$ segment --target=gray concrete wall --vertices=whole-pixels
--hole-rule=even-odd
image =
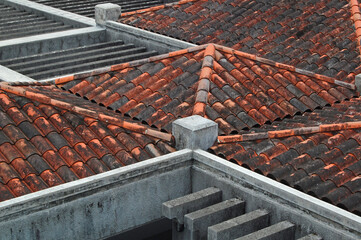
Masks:
[[[269,211],[271,216],[271,224],[287,220],[295,224],[298,238],[310,233],[318,234],[325,239],[361,239],[361,218],[355,215],[272,180],[203,151],[199,150],[184,150],[174,153],[76,181],[0,203],[0,239],[95,239],[111,237],[154,221],[161,219],[161,206],[163,202],[209,187],[216,187],[222,190],[223,200],[238,197],[246,201],[246,212],[258,209],[265,209]]]
[[[111,171],[91,177],[52,188],[0,203],[0,239],[98,239],[112,236],[121,232],[161,218],[161,203],[168,200],[172,197],[178,197],[191,192],[190,171],[192,151],[186,150],[168,156],[164,156],[147,161]],[[168,170],[175,169],[173,172]]]
[[[246,201],[246,213],[258,209],[266,209],[271,212],[271,224],[287,220],[297,225],[296,238],[304,236],[310,233],[315,233],[321,235],[325,240],[344,239],[361,239],[361,218],[344,210],[322,201],[277,182],[261,175],[203,151],[196,150],[193,157],[197,159],[192,167],[192,181],[193,191],[197,191],[209,187],[217,187],[223,191],[223,199],[229,199],[235,197],[239,197]]]
[[[52,33],[20,38],[2,41],[0,41],[0,60],[21,57],[36,54],[44,53],[57,50],[62,50],[67,49],[72,47],[76,47],[83,46],[89,44],[97,43],[105,41],[106,36],[104,28],[94,27],[85,28],[72,30],[60,32]]]
[[[114,40],[121,39],[128,43],[133,43],[137,46],[145,46],[149,50],[154,50],[161,54],[179,50],[196,46],[197,45],[183,41],[172,38],[155,33],[144,30],[127,25],[112,21],[107,21],[105,27],[106,25],[107,32],[106,30],[107,40]]]
[[[49,19],[51,19],[56,21],[60,21],[66,24],[71,25],[75,27],[84,27],[95,26],[95,20],[87,17],[76,14],[59,9],[26,0],[0,0],[0,3],[10,6],[17,8],[15,9],[23,10],[34,13],[39,16],[44,16]]]

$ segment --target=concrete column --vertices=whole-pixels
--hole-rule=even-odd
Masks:
[[[172,127],[172,133],[175,139],[176,145],[176,149],[179,150],[187,148],[195,150],[195,149],[199,149],[206,150],[212,146],[215,142],[217,138],[218,134],[218,124],[208,119],[202,117],[198,115],[194,115],[186,118],[179,119],[173,122]]]
[[[100,25],[104,26],[107,20],[108,21],[116,21],[118,20],[120,15],[121,15],[121,6],[120,6],[116,4],[108,3],[104,3],[106,4],[99,4],[95,6],[95,20],[97,25]]]

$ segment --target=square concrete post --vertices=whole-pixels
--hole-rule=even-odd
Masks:
[[[97,25],[105,25],[106,21],[116,21],[118,20],[120,15],[121,15],[121,6],[120,6],[116,4],[108,3],[104,3],[106,4],[99,4],[95,6],[95,20]]]
[[[197,115],[196,115],[180,119],[173,122],[172,127],[172,133],[175,139],[176,145],[176,149],[179,150],[187,148],[195,150],[195,149],[199,149],[206,150],[212,146],[215,142],[217,138],[218,134],[218,124],[215,122]]]
[[[359,74],[355,76],[355,84],[358,92],[361,93],[361,74]]]

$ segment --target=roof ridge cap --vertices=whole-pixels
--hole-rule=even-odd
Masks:
[[[69,103],[51,98],[41,93],[38,93],[26,90],[24,88],[16,86],[11,86],[5,83],[0,83],[0,89],[9,93],[28,98],[39,102],[57,107],[64,109],[89,117],[93,118],[110,123],[128,130],[130,130],[167,141],[172,141],[172,134],[166,133],[156,130],[148,128],[148,127],[138,123],[134,123],[118,118],[84,108],[73,105]]]
[[[181,1],[170,3],[168,3],[161,5],[156,6],[143,9],[133,11],[129,12],[121,13],[120,17],[124,17],[136,14],[139,14],[152,11],[156,11],[160,9],[166,8],[167,7],[171,7],[184,4],[191,2],[198,1],[196,0],[179,0]]]
[[[322,124],[317,126],[307,127],[296,128],[281,130],[277,130],[255,133],[242,134],[238,135],[220,136],[218,138],[218,143],[230,143],[235,142],[252,141],[266,139],[271,139],[302,135],[309,134],[325,132],[345,130],[353,129],[357,129],[361,128],[361,121],[357,121],[353,122],[347,122],[332,124]]]
[[[210,87],[211,78],[213,70],[213,66],[215,58],[215,46],[212,44],[208,44],[205,49],[203,58],[202,67],[199,77],[198,86],[195,98],[195,106],[194,104],[192,115],[197,115],[204,116],[205,114],[205,109],[208,102],[208,95]]]
[[[348,83],[338,80],[334,78],[319,74],[306,70],[294,67],[294,66],[278,62],[255,55],[240,51],[227,47],[216,44],[214,44],[217,50],[225,52],[230,54],[237,55],[243,57],[263,63],[270,65],[290,71],[300,74],[315,78],[315,79],[323,81],[340,86],[348,88],[352,90],[356,90],[356,86],[354,84]]]
[[[358,0],[350,0],[349,2],[351,10],[351,13],[355,27],[355,33],[357,38],[359,54],[361,54],[361,17],[361,13],[359,8],[359,4]]]

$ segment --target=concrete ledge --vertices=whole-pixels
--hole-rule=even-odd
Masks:
[[[120,23],[112,21],[107,21],[105,26],[107,30],[107,39],[110,40],[121,39],[128,43],[133,43],[138,46],[145,46],[149,50],[155,50],[161,54],[188,48],[191,47],[197,46],[197,45],[165,36],[155,33],[144,30]]]
[[[105,41],[105,29],[97,27],[90,27],[84,28],[71,30],[32,36],[8,40],[0,41],[0,60],[21,57],[36,54],[65,49],[73,47],[84,46],[82,45],[97,43]]]
[[[185,149],[186,150],[179,151],[155,158],[103,173],[50,188],[2,202],[0,202],[0,221],[9,220],[11,216],[15,216],[18,214],[24,214],[24,210],[28,213],[41,209],[45,206],[50,207],[47,203],[51,202],[61,204],[65,203],[69,197],[73,200],[83,197],[85,192],[103,191],[102,189],[114,184],[121,184],[133,182],[140,179],[136,178],[139,177],[144,178],[150,174],[158,174],[163,171],[169,171],[174,168],[177,168],[177,165],[186,165],[190,166],[193,152],[191,150]]]
[[[1,81],[10,82],[34,82],[35,80],[19,73],[10,69],[0,65],[0,79]]]
[[[26,0],[0,0],[0,2],[6,5],[15,7],[22,10],[35,13],[35,14],[44,16],[50,19],[63,22],[66,24],[71,25],[75,27],[87,27],[96,25],[94,19],[83,16],[66,11],[55,8],[34,2]]]

